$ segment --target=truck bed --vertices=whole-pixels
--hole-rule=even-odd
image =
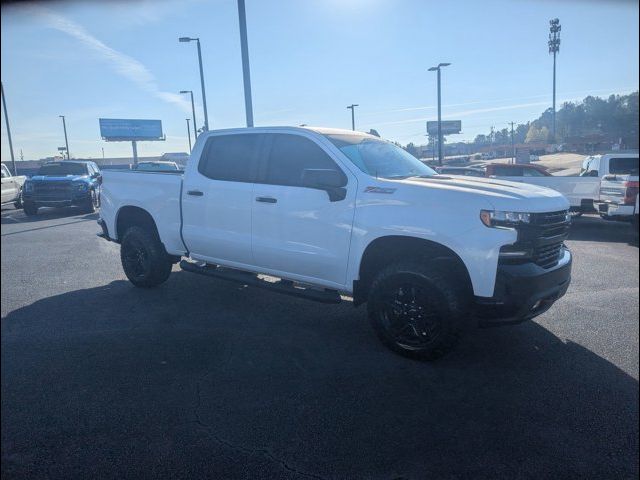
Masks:
[[[181,229],[181,211],[180,206],[183,177],[183,172],[179,171],[163,172],[150,172],[130,170],[104,170],[100,196],[101,208],[101,217],[105,222],[111,239],[119,241],[116,214],[122,207],[141,208],[150,213],[154,220],[161,238],[168,253],[176,255],[183,254],[186,250],[180,235]]]

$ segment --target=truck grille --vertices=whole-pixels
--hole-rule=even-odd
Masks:
[[[72,196],[72,186],[71,182],[41,182],[43,183],[36,182],[34,185],[34,195],[37,200],[46,201],[61,201],[70,200]]]
[[[564,242],[567,238],[570,226],[570,222],[567,210],[552,212],[531,214],[531,219],[530,224],[518,227],[518,241],[513,245],[508,246],[508,250],[526,250],[530,255],[527,261],[532,261],[543,268],[548,269],[558,265]]]

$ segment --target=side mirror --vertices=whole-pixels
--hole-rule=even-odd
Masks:
[[[325,191],[328,193],[330,201],[334,202],[342,200],[346,197],[346,191],[347,179],[343,172],[333,169],[304,169],[302,175],[302,186]]]

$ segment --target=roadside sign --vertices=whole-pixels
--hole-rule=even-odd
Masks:
[[[461,132],[461,120],[451,120],[447,121],[442,121],[441,124],[442,134],[444,135],[457,134]],[[427,121],[427,133],[434,136],[438,134],[438,121]]]
[[[112,119],[100,118],[99,121],[101,137],[106,141],[143,141],[164,140],[162,128],[161,120],[122,119]]]
[[[516,151],[516,164],[526,164],[530,163],[530,150],[527,148],[517,148]]]
[[[64,146],[60,147],[58,147],[57,150],[63,152],[61,151],[66,151],[66,147]]]

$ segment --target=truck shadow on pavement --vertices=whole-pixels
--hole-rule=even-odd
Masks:
[[[4,224],[34,223],[48,220],[53,220],[63,218],[75,217],[78,218],[98,218],[98,213],[84,213],[79,207],[55,208],[47,208],[45,207],[40,209],[37,215],[33,216],[28,216],[20,209],[2,209],[1,223]]]
[[[2,476],[66,478],[347,478],[567,478],[638,478],[638,381],[582,345],[563,341],[535,322],[502,329],[472,330],[451,355],[433,364],[409,361],[386,350],[377,340],[367,322],[364,308],[354,309],[350,303],[328,306],[175,271],[167,283],[154,290],[135,289],[126,280],[45,298],[11,312],[2,321]]]
[[[573,220],[570,230],[568,240],[624,243],[638,247],[638,232],[634,232],[633,228],[629,223],[623,222],[607,221],[595,216],[586,216]]]

